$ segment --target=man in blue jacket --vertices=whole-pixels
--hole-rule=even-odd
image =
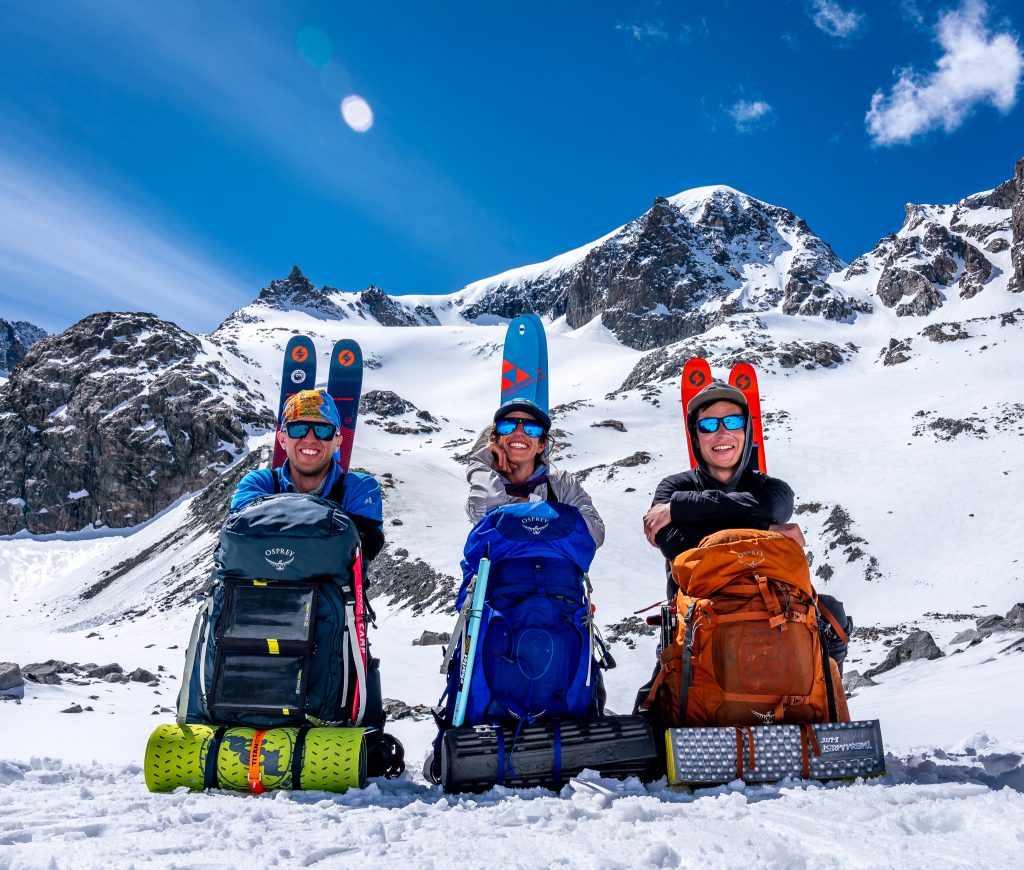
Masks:
[[[230,512],[238,511],[257,498],[282,493],[298,493],[318,496],[339,505],[353,522],[359,535],[364,564],[368,564],[381,550],[385,541],[382,522],[382,499],[380,486],[370,474],[343,471],[338,454],[342,437],[339,416],[333,399],[322,389],[300,391],[287,400],[282,417],[282,425],[277,437],[288,458],[279,469],[260,469],[247,473],[238,484],[230,505]],[[367,772],[369,776],[397,777],[404,769],[402,745],[383,731],[386,718],[383,708],[378,659],[367,656],[367,696],[363,724],[367,729]]]
[[[384,544],[380,485],[371,475],[355,472],[344,472],[337,458],[342,436],[339,417],[335,404],[323,389],[299,391],[287,401],[277,437],[287,456],[286,462],[278,469],[260,469],[247,473],[238,484],[230,505],[230,512],[237,511],[257,498],[283,492],[313,494],[337,503],[353,521],[360,536],[364,561],[369,562],[379,553]]]

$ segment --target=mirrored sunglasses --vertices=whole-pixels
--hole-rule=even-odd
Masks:
[[[303,438],[312,429],[314,435],[318,440],[327,441],[333,439],[337,431],[337,427],[333,424],[328,422],[318,423],[312,423],[304,421],[291,421],[284,425],[285,431],[290,438],[297,440]]]
[[[517,427],[521,425],[523,430],[526,435],[532,438],[540,438],[544,433],[544,427],[539,423],[529,420],[518,418],[510,418],[506,417],[498,420],[495,424],[495,429],[498,435],[502,436],[506,436],[515,431]]]
[[[734,414],[721,417],[706,417],[697,421],[697,428],[700,433],[707,434],[713,433],[717,431],[720,423],[728,430],[734,431],[744,428],[746,419],[744,414]]]

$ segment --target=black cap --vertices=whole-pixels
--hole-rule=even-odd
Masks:
[[[686,409],[686,416],[688,420],[701,408],[718,401],[728,401],[737,404],[745,411],[749,410],[748,402],[742,391],[720,380],[713,380],[710,384],[698,392],[689,402]]]
[[[515,398],[503,404],[495,413],[494,422],[516,411],[527,413],[539,422],[546,432],[551,429],[551,421],[549,415],[531,400],[524,398]]]

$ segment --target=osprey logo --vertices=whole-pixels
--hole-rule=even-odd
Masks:
[[[752,709],[751,712],[763,725],[772,725],[775,721],[775,715],[774,711],[760,712]]]
[[[528,519],[524,518],[522,521],[524,528],[536,536],[540,535],[546,528],[550,521],[546,519]]]
[[[745,551],[732,551],[737,559],[751,568],[755,568],[762,564],[765,560],[765,556],[764,551],[758,550],[749,550]]]
[[[279,572],[283,571],[295,558],[295,552],[286,548],[272,548],[265,551],[265,560]]]

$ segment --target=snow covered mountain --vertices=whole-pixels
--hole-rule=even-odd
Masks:
[[[93,314],[59,335],[35,343],[0,393],[0,535],[22,530],[41,533],[95,526],[128,527],[153,516],[181,495],[204,487],[246,450],[247,437],[273,423],[262,396],[254,396],[241,360],[209,342],[149,314]]]
[[[991,191],[975,195],[948,206],[906,205],[906,222],[899,232],[884,237],[872,251],[856,259],[836,282],[850,291],[856,288],[872,291],[885,306],[894,310],[898,316],[925,316],[943,306],[953,294],[968,300],[983,292],[996,276],[1014,276],[1014,266],[1009,252],[1013,246],[1011,223],[1013,209],[1024,207],[1016,179],[1010,179]]]
[[[693,189],[669,198],[658,197],[648,212],[595,241],[547,261],[478,281],[449,296],[390,297],[375,286],[356,294],[313,286],[296,267],[287,280],[272,282],[254,303],[225,321],[253,316],[252,307],[275,307],[336,319],[358,318],[390,327],[478,321],[533,311],[577,329],[597,318],[623,344],[644,351],[704,333],[739,314],[774,312],[846,322],[880,304],[901,314],[927,314],[942,305],[952,284],[963,299],[978,294],[992,281],[1009,275],[1011,288],[1024,287],[1024,254],[1013,246],[1012,220],[1024,231],[1024,205],[1018,180],[1012,178],[995,189],[948,206],[908,205],[906,223],[898,233],[890,233],[872,250],[848,265],[792,211],[760,201],[724,185]]]
[[[46,337],[48,333],[41,328],[25,321],[10,321],[0,318],[0,377],[6,377],[12,367],[19,363],[33,344]]]
[[[465,317],[473,318],[486,313],[507,317],[532,309],[553,318],[564,316],[569,327],[580,327],[596,318],[622,342],[637,349],[648,349],[705,332],[739,311],[778,311],[845,321],[853,316],[855,307],[826,282],[826,277],[842,266],[832,249],[790,211],[759,201],[724,185],[691,190],[668,199],[659,197],[647,213],[594,243],[550,261],[470,285],[455,298]]]
[[[128,842],[141,829],[147,850],[161,847],[137,810],[209,818],[213,799],[233,830],[252,831],[250,810],[217,796],[146,797],[137,766],[150,728],[171,716],[198,590],[208,577],[213,540],[235,480],[266,459],[284,344],[298,331],[314,339],[323,379],[333,341],[352,336],[363,346],[366,370],[354,465],[382,481],[387,545],[370,574],[379,627],[371,635],[398,733],[416,772],[434,727],[423,711],[441,692],[439,647],[415,644],[424,631],[450,631],[452,590],[466,533],[464,455],[495,407],[504,317],[535,306],[548,320],[556,463],[582,477],[609,529],[592,571],[597,617],[620,666],[608,674],[609,706],[623,713],[650,672],[657,638],[636,612],[664,595],[663,564],[643,537],[640,519],[659,479],[686,464],[678,389],[682,361],[700,353],[720,375],[744,358],[761,372],[768,468],[794,485],[817,588],[844,600],[857,625],[846,673],[854,717],[880,718],[893,772],[881,784],[832,789],[726,787],[682,798],[654,788],[564,800],[538,794],[509,802],[500,790],[473,805],[443,798],[415,776],[334,800],[278,799],[274,809],[302,828],[293,807],[378,849],[380,861],[411,858],[430,830],[439,842],[464,843],[456,814],[484,833],[485,823],[531,826],[547,844],[509,863],[541,863],[559,852],[559,830],[608,819],[615,840],[642,837],[642,850],[612,851],[624,863],[673,864],[660,831],[678,809],[708,819],[710,841],[729,847],[732,831],[761,823],[788,836],[803,830],[782,808],[835,821],[837,836],[809,853],[826,863],[840,841],[850,863],[872,844],[875,863],[900,863],[910,853],[934,862],[951,853],[974,860],[971,830],[993,835],[982,862],[1010,864],[1013,845],[999,830],[1024,824],[1024,754],[1016,687],[1024,674],[1024,600],[1017,528],[1024,420],[1016,362],[1024,336],[1024,159],[1013,181],[947,206],[909,206],[906,225],[847,266],[792,214],[720,186],[673,197],[604,239],[550,262],[480,282],[448,297],[390,297],[373,287],[357,293],[314,287],[298,270],[269,286],[209,336],[192,336],[149,315],[98,314],[34,347],[0,390],[0,520],[2,660],[17,662],[30,677],[22,704],[0,703],[0,805],[22,823],[0,820],[0,866],[9,842],[25,843],[30,862],[46,864],[57,838],[38,809],[49,796],[73,805],[79,825],[100,824]],[[322,833],[286,847],[269,828],[256,838],[284,862],[313,863],[336,854]],[[755,864],[794,863],[807,857],[751,843],[736,853]],[[215,849],[216,839],[192,826],[189,841]],[[120,803],[114,781],[136,801]],[[873,825],[848,821],[850,808]]]

